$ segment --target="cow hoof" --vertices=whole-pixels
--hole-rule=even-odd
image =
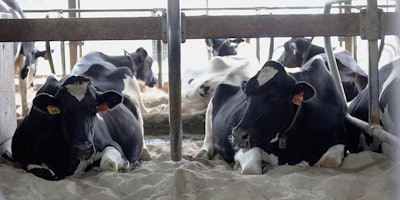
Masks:
[[[126,164],[126,160],[122,158],[122,157],[119,151],[113,147],[106,147],[103,152],[104,152],[100,162],[100,166],[99,166],[102,171],[107,171],[118,172],[118,170],[124,168],[122,167]]]
[[[340,144],[338,145],[336,145],[328,149],[328,150],[321,158],[317,164],[317,166],[330,168],[334,168],[339,167],[342,162],[344,155],[344,145]]]
[[[210,158],[209,154],[208,156],[208,151],[207,151],[203,149],[199,151],[195,156],[195,158],[201,158],[209,160]]]
[[[58,180],[58,178],[54,172],[45,165],[42,166],[42,165],[31,164],[27,166],[27,170],[28,172],[33,174],[38,177],[48,180]]]
[[[238,165],[240,164],[240,169],[242,174],[250,174],[257,175],[262,174],[262,165],[261,167],[262,161],[262,157],[260,148],[256,147],[257,148],[247,149],[241,149],[235,154],[235,158],[236,164],[235,163],[236,168],[239,168]]]

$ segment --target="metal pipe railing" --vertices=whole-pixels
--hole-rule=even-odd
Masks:
[[[180,0],[168,0],[167,19],[167,37],[168,51],[169,85],[169,116],[170,130],[169,137],[170,135],[171,158],[174,161],[180,161],[182,157],[182,130],[181,107],[181,46],[182,30],[181,23]]]

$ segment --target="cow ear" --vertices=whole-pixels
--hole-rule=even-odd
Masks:
[[[61,113],[61,109],[58,106],[58,105],[57,101],[55,97],[51,95],[46,93],[44,93],[37,95],[33,100],[33,108],[38,111],[44,114],[59,114]]]
[[[97,108],[98,112],[104,112],[115,107],[117,105],[121,103],[123,99],[122,95],[115,91],[106,91],[108,92],[100,93],[99,93],[96,95],[98,107]]]
[[[125,56],[129,55],[129,52],[128,51],[124,49],[123,51]]]
[[[315,88],[308,83],[304,82],[298,82],[294,87],[292,91],[292,95],[293,95],[292,99],[292,103],[299,105],[304,101],[306,101],[310,99],[315,96]]]
[[[144,48],[140,47],[141,48],[138,48],[136,52],[138,52],[140,56],[141,59],[144,60],[145,60],[145,59],[148,55],[146,50]]]

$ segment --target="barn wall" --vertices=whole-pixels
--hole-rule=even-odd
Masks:
[[[16,127],[16,123],[15,98],[15,92],[14,69],[14,62],[13,43],[8,42],[0,43],[0,79],[2,82],[0,88],[0,150],[0,154],[4,153],[7,149],[11,153],[11,138]],[[3,13],[0,13],[0,18],[6,18],[10,16]]]

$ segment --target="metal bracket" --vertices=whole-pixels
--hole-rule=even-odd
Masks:
[[[166,12],[163,12],[162,17],[162,39],[163,43],[167,43],[167,16]],[[186,20],[185,15],[182,11],[181,14],[181,43],[185,43],[186,39]]]
[[[362,39],[371,40],[377,40],[381,38],[382,37],[382,33],[383,17],[382,18],[383,10],[381,9],[377,9],[377,12],[372,12],[375,10],[361,9],[360,12],[360,34]]]

